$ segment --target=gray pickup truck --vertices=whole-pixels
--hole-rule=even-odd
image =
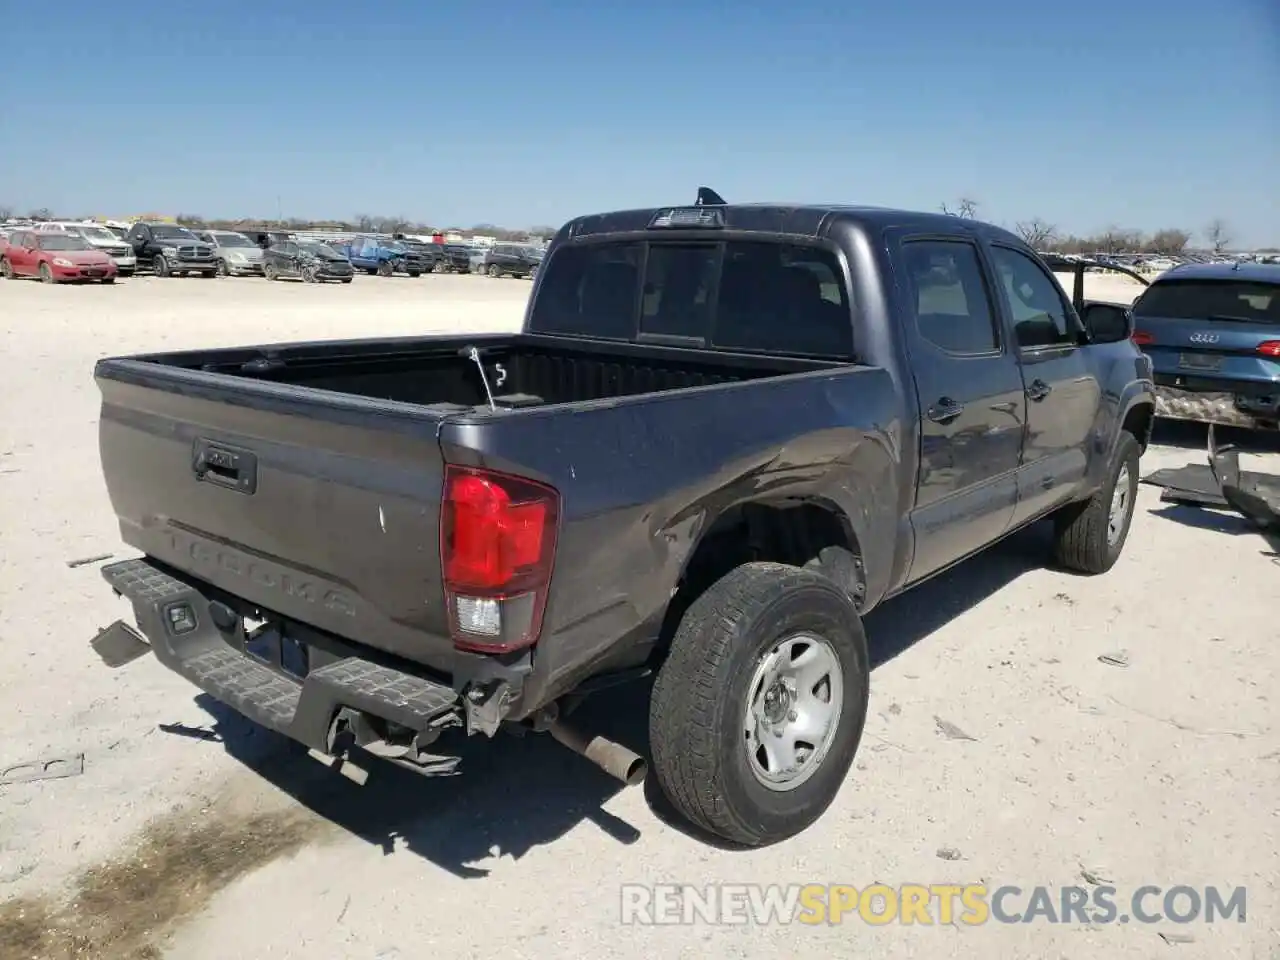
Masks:
[[[1090,574],[1107,572],[1124,547],[1154,408],[1150,363],[1132,342],[1128,311],[1105,303],[1078,308],[1034,252],[1004,229],[950,216],[842,206],[729,205],[704,187],[695,205],[587,215],[565,224],[550,246],[519,333],[247,346],[105,359],[97,364],[102,469],[124,541],[142,555],[103,568],[109,585],[132,604],[137,629],[120,620],[94,638],[95,650],[113,667],[150,652],[202,690],[340,766],[371,754],[429,775],[456,772],[458,738],[510,728],[549,733],[628,784],[647,776],[647,762],[629,748],[583,731],[565,718],[586,695],[651,673],[650,754],[659,785],[692,822],[737,844],[762,845],[800,832],[827,808],[845,779],[863,733],[870,671],[862,614],[1040,518],[1052,518],[1056,563]]]

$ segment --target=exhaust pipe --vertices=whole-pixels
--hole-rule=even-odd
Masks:
[[[629,786],[641,785],[647,775],[647,762],[639,755],[624,746],[601,736],[590,737],[578,729],[561,720],[556,720],[547,727],[548,731],[558,742],[587,759],[615,778]]]

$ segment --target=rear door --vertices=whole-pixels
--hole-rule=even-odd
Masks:
[[[976,242],[954,237],[907,236],[899,243],[900,289],[906,301],[904,319],[921,414],[921,454],[915,507],[912,518],[916,544],[910,578],[916,580],[955,562],[1000,537],[1012,522],[1017,501],[1017,474],[1024,434],[1026,405],[1018,360],[1002,333],[989,280]]]
[[[1101,388],[1082,348],[1082,325],[1056,278],[1032,255],[1015,247],[994,243],[989,246],[1000,303],[1018,351],[1027,398],[1027,428],[1018,480],[1019,498],[1014,520],[1016,525],[1044,513],[1076,496],[1087,475],[1090,455],[1090,439],[1101,408]]]
[[[1280,392],[1280,268],[1263,268],[1275,275],[1270,283],[1259,269],[1238,278],[1160,277],[1134,304],[1135,339],[1152,359],[1158,383],[1197,391],[1214,390],[1257,396]]]
[[[32,249],[35,242],[35,234],[25,231],[12,234],[7,254],[7,258],[14,273],[19,276],[28,276],[32,274],[33,270],[34,255]]]

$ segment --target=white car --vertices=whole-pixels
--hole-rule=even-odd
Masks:
[[[64,222],[43,222],[35,225],[32,229],[38,233],[58,232],[79,235],[92,246],[107,253],[115,262],[119,276],[131,276],[135,273],[137,265],[136,257],[132,248],[114,232],[106,227],[95,223],[62,221]]]

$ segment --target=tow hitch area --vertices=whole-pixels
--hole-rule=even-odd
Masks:
[[[300,742],[335,766],[353,746],[426,776],[456,774],[460,758],[431,753],[427,749],[445,729],[464,723],[460,698],[450,686],[356,657],[341,657],[315,667],[299,678],[250,654],[244,622],[224,606],[144,559],[132,559],[105,566],[101,572],[114,591],[132,602],[138,631],[120,621],[100,632],[91,645],[109,667],[123,666],[150,650],[167,667],[253,721]]]

